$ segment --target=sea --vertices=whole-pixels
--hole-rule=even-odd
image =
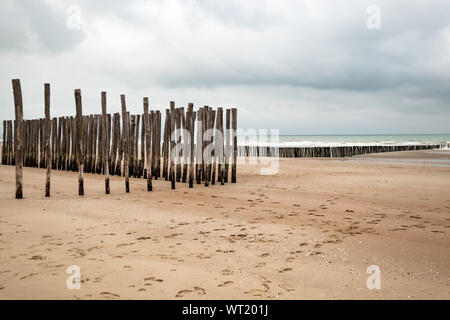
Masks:
[[[263,145],[285,147],[324,147],[347,146],[388,145],[412,145],[435,144],[446,145],[447,149],[450,145],[450,134],[387,134],[375,135],[366,135],[281,135],[277,137],[269,136],[265,137],[249,136],[238,136],[238,145]]]

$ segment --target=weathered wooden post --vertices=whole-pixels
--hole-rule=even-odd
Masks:
[[[195,122],[195,118],[196,114],[193,110],[193,105],[191,102],[188,106],[188,110],[189,116],[188,115],[189,123],[189,131],[190,135],[189,148],[190,152],[189,153],[190,158],[189,161],[189,188],[193,188],[194,178],[194,136]]]
[[[158,109],[156,112],[157,122],[157,150],[157,165],[156,163],[157,171],[157,177],[158,179],[161,175],[161,113]]]
[[[14,98],[15,108],[15,118],[16,118],[14,130],[14,135],[15,137],[14,142],[15,154],[16,176],[16,199],[23,199],[23,191],[22,187],[23,179],[23,168],[22,145],[22,138],[23,116],[23,105],[21,88],[20,79],[13,79],[12,82]]]
[[[203,110],[201,107],[197,112],[197,131],[196,158],[196,165],[195,163],[196,178],[197,184],[201,184],[201,180],[202,178],[201,173],[202,169],[201,165],[203,157],[202,149],[203,143],[203,131],[202,124],[203,114]]]
[[[224,178],[224,182],[228,184],[229,170],[229,166],[231,149],[230,136],[230,127],[231,129],[230,123],[231,125],[230,118],[231,110],[227,108],[226,113],[226,135],[225,156],[225,163]]]
[[[143,98],[144,110],[144,114],[145,132],[145,147],[146,153],[147,181],[147,189],[149,192],[152,191],[152,170],[151,172],[152,162],[150,149],[151,147],[151,125],[149,115],[149,104],[148,97]],[[142,145],[141,148],[144,148],[144,145]]]
[[[47,167],[46,178],[45,193],[45,197],[50,197],[51,169],[52,163],[51,159],[52,159],[51,153],[50,140],[50,133],[51,129],[50,124],[50,84],[46,83],[44,86],[45,114],[45,143],[46,159],[45,159]]]
[[[131,145],[130,154],[130,176],[135,176],[135,168],[136,158],[135,160],[136,152],[135,148],[136,144],[136,135],[135,137],[136,129],[136,125],[137,121],[136,119],[136,115],[131,115],[131,119],[130,138],[130,147]]]
[[[151,109],[149,116],[150,125],[151,129],[150,136],[151,134],[151,146],[150,150],[151,164],[151,174],[153,179],[154,177],[156,181],[157,179],[156,166],[156,117],[155,112]]]
[[[174,157],[173,152],[175,148],[175,141],[176,137],[174,133],[175,128],[176,116],[175,102],[171,101],[170,104],[170,128],[169,132],[170,142],[170,176],[171,186],[174,191],[175,187],[175,168]]]
[[[6,140],[4,137],[4,142],[6,146],[6,152],[5,150],[6,156],[6,165],[11,165],[11,159],[10,155],[11,153],[10,142],[11,138],[10,133],[10,121],[6,121]]]
[[[6,122],[7,121],[3,120],[3,127],[2,144],[2,165],[6,165],[6,145]]]
[[[191,104],[189,104],[188,107],[187,114],[185,114],[184,109],[185,108],[181,108],[181,119],[183,131],[183,165],[182,182],[186,184],[187,178],[188,165],[189,157],[189,143],[188,139],[191,139],[188,137],[189,127],[189,119],[187,118],[189,115],[189,109]]]
[[[141,146],[140,150],[141,154],[139,165],[139,178],[141,178],[144,174],[145,159],[146,149],[145,139],[146,133],[146,129],[147,123],[145,118],[145,114],[143,114],[142,117],[141,136],[141,142],[140,146]]]
[[[209,181],[208,166],[210,158],[209,156],[210,154],[209,152],[205,153],[209,148],[208,147],[210,140],[208,136],[208,141],[205,140],[205,134],[209,128],[210,122],[210,114],[211,114],[210,110],[208,106],[204,106],[204,111],[203,140],[203,163],[204,161],[203,170],[203,176],[205,183],[205,187],[209,186]]]
[[[102,153],[103,163],[105,178],[105,190],[106,194],[110,194],[109,161],[109,156],[107,156],[107,149],[106,144],[110,142],[107,142],[108,135],[107,134],[107,95],[106,91],[101,93],[102,113],[102,131],[103,129],[102,136]]]
[[[116,166],[117,160],[118,140],[118,118],[119,114],[115,113],[114,113],[113,117],[112,136],[112,143],[111,154],[110,173],[113,175],[117,175]]]
[[[232,108],[232,126],[233,146],[233,153],[232,174],[232,183],[236,183],[236,176],[237,158],[237,154],[238,150],[237,145],[237,110],[236,108]]]
[[[181,158],[179,155],[180,151],[178,146],[180,145],[181,141],[181,118],[182,108],[177,108],[175,112],[176,114],[176,143],[177,147],[176,156],[176,182],[181,182],[181,169],[182,171],[181,162]]]
[[[216,177],[217,157],[217,151],[218,153],[217,146],[217,135],[219,127],[218,128],[219,120],[219,108],[216,113],[216,116],[214,117],[216,120],[215,129],[214,126],[210,129],[214,129],[214,132],[212,144],[214,145],[214,148],[212,154],[212,173],[211,184],[215,186]],[[220,176],[220,174],[217,170],[217,176]]]
[[[121,95],[122,116],[123,120],[123,125],[122,129],[123,131],[122,135],[123,139],[124,168],[125,184],[126,192],[128,193],[130,192],[129,179],[129,132],[130,134],[129,127],[129,123],[128,114],[126,110],[126,106],[125,95]]]
[[[215,133],[219,135],[216,139],[216,151],[218,159],[218,171],[219,181],[223,186],[224,184],[224,144],[223,123],[223,110],[222,108],[218,108],[217,115],[218,121],[218,125],[217,123],[218,131]]]
[[[80,196],[84,195],[84,176],[83,178],[84,170],[84,165],[83,142],[83,127],[82,104],[81,89],[76,89],[75,92],[76,114],[77,124],[77,141],[78,147],[77,154],[78,170],[79,192]]]
[[[72,144],[71,149],[71,169],[73,172],[77,171],[76,150],[76,120],[74,117],[70,117],[71,129],[72,127],[71,134],[71,140]]]
[[[165,125],[164,130],[164,134],[163,139],[164,137],[163,160],[163,176],[167,182],[169,179],[169,171],[168,169],[169,161],[168,157],[169,155],[170,135],[169,137],[170,121],[170,110],[166,109]]]

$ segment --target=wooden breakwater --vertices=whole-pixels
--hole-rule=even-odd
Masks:
[[[187,107],[175,107],[175,102],[170,102],[170,107],[163,113],[159,110],[149,110],[149,98],[143,98],[143,114],[131,114],[127,109],[125,95],[120,96],[122,113],[107,113],[107,93],[101,92],[100,114],[83,115],[81,89],[74,90],[76,112],[75,116],[50,117],[50,84],[44,84],[45,106],[45,118],[37,119],[22,119],[23,114],[20,84],[20,80],[13,80],[16,120],[4,120],[1,164],[16,166],[18,192],[16,198],[22,198],[22,167],[46,168],[45,196],[50,196],[50,180],[51,170],[60,170],[78,172],[79,195],[84,195],[84,173],[105,174],[105,193],[110,194],[109,176],[121,176],[125,178],[125,191],[130,192],[130,177],[147,179],[147,191],[153,191],[152,180],[161,178],[171,182],[172,190],[177,183],[189,183],[190,189],[196,184],[213,185],[217,182],[223,185],[229,182],[236,183],[237,144],[237,109],[212,108],[207,105],[196,110],[191,102]]]
[[[450,144],[423,144],[419,145],[392,145],[386,146],[378,145],[356,146],[316,147],[279,147],[257,146],[238,146],[238,157],[271,157],[294,158],[320,157],[335,158],[353,157],[353,156],[376,153],[387,152],[418,150],[438,149],[446,147],[450,147]]]

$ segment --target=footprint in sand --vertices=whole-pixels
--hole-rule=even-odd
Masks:
[[[280,284],[279,287],[284,290],[288,292],[291,292],[296,290],[292,287],[286,284]]]
[[[182,290],[177,293],[175,297],[180,298],[184,297],[187,294],[196,292],[198,295],[206,295],[206,290],[200,287],[194,287],[193,290]]]
[[[30,258],[28,259],[31,260],[45,260],[46,258],[40,255],[37,255],[33,256]]]
[[[160,283],[164,281],[165,280],[154,277],[148,277],[143,280],[145,281],[158,282]]]
[[[218,285],[218,287],[224,287],[232,285],[234,282],[232,281],[226,281]]]
[[[137,238],[137,240],[148,240],[152,238],[150,237],[141,237]]]
[[[221,270],[222,275],[233,275],[233,271],[229,269],[225,269]]]
[[[191,290],[182,290],[178,292],[175,296],[175,297],[180,298],[184,297],[184,295],[194,292]]]
[[[294,270],[291,268],[282,268],[284,269],[278,270],[278,273],[283,273]]]
[[[20,277],[19,280],[21,280],[34,276],[39,274],[37,273],[31,273],[25,276]]]
[[[103,297],[111,299],[116,298],[120,298],[120,295],[108,292],[101,292],[100,295],[105,296]]]

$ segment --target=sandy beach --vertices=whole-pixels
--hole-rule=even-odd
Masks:
[[[431,151],[371,155],[347,159],[281,159],[278,175],[265,176],[259,175],[259,166],[245,164],[238,166],[238,183],[206,187],[197,184],[190,190],[186,184],[177,184],[177,190],[171,191],[169,181],[154,181],[154,192],[147,193],[145,179],[131,179],[131,194],[125,194],[123,178],[111,177],[111,196],[104,195],[104,178],[100,175],[85,175],[85,197],[77,196],[77,174],[72,172],[52,171],[52,198],[44,198],[45,169],[24,168],[24,200],[14,200],[14,167],[0,166],[0,299],[394,299],[450,299],[450,151]],[[66,285],[67,267],[75,264],[81,269],[81,290],[69,290]],[[375,264],[381,269],[381,290],[368,290],[366,268]]]

